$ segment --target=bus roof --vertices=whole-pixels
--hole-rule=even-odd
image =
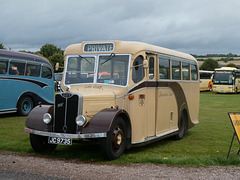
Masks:
[[[11,51],[7,50],[0,49],[0,57],[11,58],[17,59],[28,60],[44,63],[48,64],[51,68],[52,67],[51,63],[46,59],[40,56],[39,56],[32,54],[20,52]]]
[[[214,71],[203,70],[199,70],[200,73],[213,73]]]
[[[215,71],[222,70],[229,70],[230,71],[237,70],[237,68],[233,67],[222,67],[220,68],[216,68]]]
[[[114,43],[114,51],[111,52],[118,54],[116,53],[122,54],[120,53],[131,54],[135,54],[141,51],[146,51],[150,53],[157,53],[159,54],[171,56],[191,60],[196,62],[196,59],[192,56],[186,53],[181,52],[165,48],[158,46],[153,45],[141,42],[127,41],[123,41],[116,40],[112,41],[85,41],[81,43],[69,45],[66,49],[64,55],[77,54],[89,54],[83,50],[85,44],[93,44]],[[101,54],[105,53],[106,55],[106,52],[93,52],[96,54]]]

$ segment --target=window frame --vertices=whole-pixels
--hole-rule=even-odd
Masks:
[[[21,60],[11,59],[9,63],[9,73],[8,71],[9,75],[23,76],[25,75],[26,67],[26,60]],[[19,66],[15,66],[11,67],[11,66],[13,63],[22,64],[23,64],[23,68],[24,68],[22,72],[22,69],[20,74],[19,72]],[[17,67],[17,69],[13,69],[13,67]],[[14,72],[16,73],[13,73]]]
[[[46,79],[52,79],[53,77],[53,72],[51,68],[51,67],[46,64],[42,64],[41,70],[41,74],[40,77]],[[47,76],[45,77],[43,77],[43,68],[48,68],[49,69],[51,73],[51,77],[48,78]]]
[[[41,64],[32,62],[27,62],[25,66],[25,71],[24,76],[35,77],[39,77],[41,74]],[[36,76],[35,74],[37,73],[28,75],[28,66],[38,66],[38,71]],[[31,73],[31,70],[30,71]]]
[[[136,84],[140,82],[144,79],[146,75],[145,70],[143,66],[144,58],[142,55],[138,55],[134,60],[132,66],[133,64],[132,68],[132,81]],[[141,72],[137,70],[139,69],[140,70],[142,70],[141,74],[139,73],[141,75],[137,75],[137,72]],[[140,63],[136,60],[138,59],[141,58],[140,62],[141,60],[142,62]],[[133,73],[136,73],[135,76]],[[136,64],[137,63],[139,64]],[[141,78],[138,78],[139,77]]]
[[[1,76],[2,75],[6,75],[8,72],[9,60],[8,59],[0,58],[0,62],[4,62],[2,63],[6,62],[6,67],[5,68],[1,68],[0,71]],[[5,73],[3,73],[3,70],[5,70]]]
[[[181,78],[182,73],[180,72],[182,72],[181,65],[182,64],[180,59],[174,59],[176,58],[172,59],[171,60],[171,79],[174,80],[182,80],[182,76]],[[173,72],[174,69],[177,70],[178,70],[178,79],[177,77],[176,79],[174,74],[176,71]],[[178,68],[173,68],[174,64],[172,63],[175,62],[179,65],[177,65]]]
[[[198,81],[199,79],[199,74],[198,76],[199,72],[199,71],[197,67],[198,67],[197,64],[192,62],[191,64],[190,62],[190,73],[191,75],[190,80],[193,81]],[[192,70],[192,66],[195,66],[196,67],[195,71],[196,69],[196,77],[194,80],[192,73],[193,75]]]
[[[190,62],[186,61],[181,61],[181,79],[184,80],[189,81],[190,79]],[[186,77],[184,75],[184,71],[182,70],[187,69],[187,76],[188,74],[187,79],[183,78]],[[184,67],[183,64],[184,64],[188,65],[186,67],[188,68],[182,68]]]
[[[171,72],[170,74],[171,68],[170,69],[171,65],[171,58],[167,56],[164,56],[160,55],[158,59],[158,71],[159,77],[157,77],[161,80],[162,79],[163,81],[163,79],[167,80],[171,80]],[[163,67],[165,68],[163,69],[167,69],[167,78],[161,78],[160,73],[160,60],[164,60],[165,62],[165,60],[169,62],[165,64],[169,65],[168,66],[167,68]]]

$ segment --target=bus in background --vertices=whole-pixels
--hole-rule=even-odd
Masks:
[[[200,72],[200,91],[212,91],[212,82],[213,72],[215,71],[209,71],[202,70],[198,71]]]
[[[222,93],[238,93],[240,89],[240,70],[237,69],[232,67],[223,67],[221,68],[216,68],[214,72],[213,81],[213,92]]]
[[[43,152],[47,150],[54,150],[58,144],[70,145],[74,142],[81,142],[85,139],[99,142],[102,154],[104,158],[110,160],[118,158],[123,154],[125,150],[133,146],[138,146],[150,143],[167,137],[172,136],[179,140],[196,124],[198,124],[199,100],[200,93],[199,88],[199,77],[198,64],[195,58],[188,54],[140,42],[116,41],[94,41],[70,45],[65,51],[64,56],[65,65],[61,87],[64,91],[55,95],[55,104],[42,107],[38,106],[31,111],[26,121],[25,132],[30,133],[30,140],[33,150],[37,152]]]
[[[49,61],[39,56],[31,54],[17,52],[4,50],[0,50],[0,86],[1,84],[0,93],[0,114],[14,112],[18,111],[20,115],[28,115],[31,110],[39,103],[46,104],[53,104],[54,92],[54,88],[53,69]]]

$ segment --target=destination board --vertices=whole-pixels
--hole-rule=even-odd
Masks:
[[[93,44],[85,44],[84,47],[84,52],[92,53],[97,52],[112,52],[114,49],[114,43],[95,43]]]

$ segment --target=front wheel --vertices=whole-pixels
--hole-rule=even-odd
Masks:
[[[54,151],[56,149],[57,145],[58,144],[48,144],[48,137],[46,136],[41,136],[33,134],[30,134],[30,142],[32,147],[35,152],[41,153],[47,151]]]
[[[111,160],[119,158],[124,152],[126,148],[126,136],[127,132],[126,127],[124,120],[120,117],[118,117],[113,123],[110,130],[107,135],[107,137],[102,140],[100,146],[103,157],[107,160]]]
[[[22,98],[21,98],[18,104],[18,110],[19,114],[23,116],[27,116],[33,108],[34,106],[33,100],[29,97],[27,96]]]

